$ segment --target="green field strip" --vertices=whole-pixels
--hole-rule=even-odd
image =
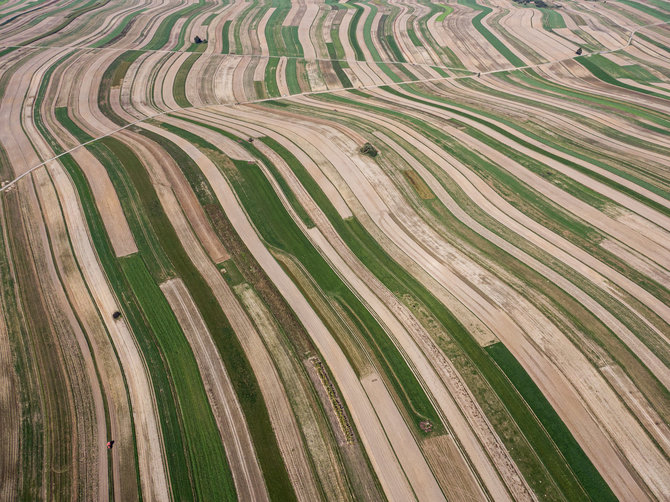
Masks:
[[[107,68],[103,74],[98,91],[98,106],[101,112],[114,123],[119,126],[127,126],[127,121],[117,115],[112,108],[110,101],[111,88],[115,86],[121,85],[129,68],[143,53],[140,51],[127,51],[119,55]]]
[[[140,9],[129,14],[123,18],[123,19],[114,30],[104,37],[90,45],[95,48],[104,47],[111,44],[121,38],[130,28],[138,15],[146,9]]]
[[[296,57],[304,57],[304,52],[302,46],[299,39],[298,26],[284,26],[281,33],[285,44],[287,48],[287,56]]]
[[[662,21],[670,21],[670,13],[661,11],[642,3],[631,0],[617,0],[617,1],[634,8],[651,16]],[[669,11],[667,3],[663,2],[654,2],[655,5],[661,8],[666,11]]]
[[[437,22],[443,22],[449,14],[450,15],[454,10],[454,8],[448,5],[442,5],[441,3],[440,7],[441,7],[443,11],[436,19]]]
[[[539,9],[542,13],[542,25],[544,30],[551,31],[555,29],[568,28],[563,17],[556,9],[548,8],[541,8]]]
[[[312,197],[327,215],[338,232],[348,246],[375,275],[399,298],[409,294],[423,304],[435,317],[455,340],[460,348],[489,384],[520,428],[535,453],[565,495],[572,500],[583,500],[585,495],[580,483],[570,470],[564,459],[563,455],[514,389],[502,372],[483,349],[443,304],[436,299],[412,276],[393,261],[357,220],[353,219],[342,222],[335,210],[316,184],[306,172],[299,174],[296,170],[296,174]],[[528,474],[527,470],[532,464],[532,459],[519,457],[519,448],[514,447],[510,451],[513,457],[522,470]],[[362,105],[336,96],[328,96],[328,100],[361,106]],[[510,440],[504,435],[500,435],[504,442]],[[532,476],[526,478],[533,484]],[[350,234],[355,230],[355,237]],[[485,410],[486,405],[480,401]]]
[[[520,364],[502,343],[497,343],[487,347],[486,350],[521,395],[565,457],[569,465],[582,484],[591,499],[599,501],[614,501],[618,500],[610,488],[572,435],[569,430],[541,391]]]
[[[188,16],[201,9],[202,6],[206,5],[204,0],[198,0],[198,4],[191,4],[184,8],[174,12],[165,17],[162,21],[151,40],[147,44],[142,47],[142,50],[156,50],[163,49],[166,43],[168,43],[172,29],[178,20]],[[180,38],[183,43],[183,39],[180,32]]]
[[[405,63],[406,60],[396,41],[394,36],[392,33],[392,21],[386,13],[380,17],[378,32],[378,37],[382,45],[386,50],[388,54],[392,56],[391,59],[395,62]]]
[[[252,0],[247,8],[243,10],[240,14],[236,19],[233,25],[233,33],[234,47],[235,51],[243,51],[243,46],[241,40],[241,28],[242,22],[249,14],[251,12],[258,6],[258,0]],[[235,53],[232,49],[228,53]]]
[[[177,105],[183,108],[192,106],[191,105],[186,96],[186,82],[190,71],[194,63],[198,60],[201,55],[200,53],[196,53],[189,56],[182,64],[176,74],[173,84],[173,96]],[[204,46],[206,44],[199,44],[200,46]]]
[[[482,19],[493,11],[491,8],[477,4],[475,0],[458,0],[459,4],[467,6],[474,10],[478,10],[481,12],[472,19],[472,23],[476,30],[504,57],[513,65],[516,67],[526,66],[526,63],[515,54],[503,43],[487,28],[482,23]]]
[[[364,41],[366,46],[370,52],[374,61],[381,61],[382,59],[373,42],[371,34],[372,32],[372,23],[376,16],[378,9],[374,4],[370,3],[368,5],[370,11],[365,21],[363,29],[363,33]]]
[[[228,54],[230,51],[230,40],[229,42],[231,21],[227,19],[224,23],[221,36],[222,40],[222,54]]]
[[[186,20],[182,25],[178,39],[177,46],[176,44],[175,49],[180,49],[186,46],[187,42],[185,39],[187,30],[193,19],[201,13],[201,9],[196,9]],[[202,35],[201,39],[206,40],[207,38],[207,32],[205,28],[204,32],[199,34]],[[199,0],[200,6],[206,6],[205,0]],[[202,43],[197,45],[203,48],[199,50],[204,50],[206,43]],[[197,33],[192,36],[194,37],[200,35]]]
[[[265,70],[264,77],[265,88],[267,92],[267,97],[279,97],[280,93],[277,82],[277,69],[279,62],[280,57],[270,57],[267,62]]]
[[[246,419],[271,500],[286,501],[295,500],[295,495],[280,453],[265,404],[255,376],[237,337],[213,293],[189,258],[170,223],[159,205],[153,213],[151,218],[159,240],[164,247],[179,276],[183,281],[199,310],[226,367]],[[154,133],[144,130],[137,131],[160,144],[176,161],[194,189],[198,193],[197,185],[204,183],[203,187],[209,187],[196,164],[180,149],[170,141]],[[142,171],[137,173],[144,179],[141,183],[146,205],[155,207],[157,196],[146,172]]]
[[[582,56],[575,58],[576,61],[592,73],[597,78],[607,83],[629,90],[646,94],[665,100],[669,100],[670,98],[663,94],[654,92],[646,89],[621,82],[607,71],[603,68],[604,64],[595,59],[599,56],[595,55],[590,57]]]
[[[326,43],[327,48],[333,69],[335,72],[343,87],[348,88],[353,86],[353,85],[344,71],[342,63],[338,59],[333,43]]]
[[[19,456],[22,468],[22,478],[18,483],[18,490],[16,494],[20,500],[35,500],[39,498],[44,481],[44,466],[45,416],[42,403],[42,394],[31,347],[27,321],[22,313],[22,303],[17,280],[12,271],[16,266],[12,264],[12,253],[10,249],[9,234],[10,224],[7,220],[7,214],[14,212],[8,208],[8,195],[15,197],[17,195],[3,193],[0,197],[2,212],[0,216],[0,273],[3,279],[0,283],[0,298],[2,309],[0,320],[5,323],[12,356],[12,362],[15,372],[19,401],[13,404],[19,408],[20,417]],[[10,164],[0,162],[0,170],[8,169]]]
[[[419,47],[423,46],[422,42],[421,42],[413,29],[409,28],[407,31],[407,33],[414,46]]]
[[[236,500],[233,479],[227,463],[220,435],[209,404],[195,358],[181,328],[164,295],[149,273],[141,256],[136,254],[120,259],[124,274],[161,348],[161,353],[168,366],[181,411],[181,419],[192,473],[196,499],[205,500]]]
[[[355,3],[351,0],[348,0],[347,5],[356,10],[356,11],[352,17],[348,29],[348,35],[351,46],[354,51],[356,60],[361,61],[365,60],[363,52],[360,46],[358,38],[356,33],[358,24],[363,13],[363,8]]]
[[[287,60],[285,72],[288,89],[291,94],[298,94],[302,92],[302,90],[299,83],[297,59],[291,58]]]
[[[666,52],[670,52],[670,47],[663,44],[656,40],[646,35],[639,32],[636,32],[635,36],[661,49]]]

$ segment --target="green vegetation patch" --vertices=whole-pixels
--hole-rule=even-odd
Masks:
[[[178,399],[181,412],[181,421],[193,478],[196,499],[205,500],[236,500],[233,480],[228,465],[218,429],[207,398],[195,358],[177,320],[161,290],[154,281],[139,254],[119,259],[126,278],[141,307],[143,313],[154,333],[163,357],[167,364],[171,381]],[[170,455],[169,447],[166,454]]]
[[[574,438],[567,427],[538,387],[521,365],[503,343],[496,343],[487,347],[486,350],[509,379],[531,409],[561,452],[591,499],[595,501],[617,501],[615,495]]]
[[[493,11],[491,8],[477,4],[475,0],[458,0],[459,4],[464,5],[481,12],[472,19],[472,23],[476,30],[490,42],[508,61],[516,67],[526,66],[526,63],[515,54],[489,30],[482,23],[482,19]]]
[[[176,102],[181,108],[190,107],[191,105],[186,96],[186,82],[189,73],[193,65],[202,54],[196,53],[189,56],[180,67],[175,77],[173,84],[173,95]],[[206,44],[197,44],[204,48]]]

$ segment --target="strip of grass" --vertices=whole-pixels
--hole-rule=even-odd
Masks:
[[[269,57],[265,70],[264,78],[265,86],[267,90],[268,97],[280,97],[280,92],[278,86],[276,77],[277,73],[277,67],[279,63],[279,57]]]
[[[542,13],[542,25],[544,30],[551,31],[554,29],[561,29],[567,27],[565,21],[563,17],[558,10],[550,8],[543,8],[539,9]]]
[[[464,5],[481,12],[472,19],[472,23],[475,28],[483,37],[493,45],[495,49],[513,65],[516,67],[526,66],[526,63],[517,56],[487,28],[481,22],[483,18],[493,11],[491,8],[477,4],[475,0],[458,0],[459,4]]]
[[[104,37],[90,46],[95,48],[104,47],[112,43],[122,36],[130,27],[138,15],[146,9],[140,9],[125,16],[123,20],[117,26],[114,30]]]
[[[191,105],[186,96],[186,92],[185,88],[188,75],[193,65],[201,55],[199,52],[191,55],[186,59],[177,72],[173,85],[173,95],[176,102],[181,108],[190,107]],[[204,46],[204,44],[199,44],[200,46]]]
[[[154,188],[145,170],[139,164],[130,170],[136,189],[141,193],[144,207],[151,208],[148,212],[151,222],[159,241],[164,247],[178,274],[182,279],[200,312],[215,343],[225,365],[245,416],[271,500],[290,501],[296,500],[295,494],[282,459],[263,398],[255,376],[237,337],[216,298],[206,282],[190,260],[169,220],[163,211]],[[191,183],[196,178],[202,179],[202,174],[191,158],[173,143],[160,136],[145,130],[137,130],[142,134],[159,143],[177,162]]]
[[[497,343],[487,347],[486,350],[509,379],[521,395],[563,454],[577,477],[592,500],[605,501],[616,501],[617,499],[610,488],[576,441],[564,423],[540,390],[521,365],[503,343]]]
[[[287,85],[289,89],[290,94],[298,94],[302,92],[299,83],[297,71],[298,71],[297,59],[293,58],[288,58],[285,70]]]
[[[343,87],[348,88],[353,87],[353,85],[344,71],[342,65],[338,59],[333,43],[326,43],[327,48],[333,69],[335,72]]]
[[[198,10],[205,4],[204,0],[198,0],[198,4],[192,4],[165,17],[154,34],[153,38],[141,49],[148,50],[157,50],[163,48],[166,43],[168,43],[172,29],[180,18],[184,18]]]
[[[598,63],[595,59],[596,56],[587,57],[585,56],[581,56],[574,59],[587,69],[597,78],[605,82],[625,89],[642,93],[666,100],[669,99],[667,96],[639,87],[624,83],[615,78],[603,68],[603,65]]]
[[[160,346],[162,355],[166,362],[170,372],[181,410],[181,417],[187,448],[187,458],[190,462],[196,498],[200,500],[236,500],[233,479],[227,463],[219,432],[207,398],[195,358],[176,318],[163,294],[148,271],[142,258],[138,253],[120,260],[125,275]]]
[[[287,56],[299,57],[303,57],[304,55],[303,49],[299,39],[298,30],[298,26],[283,26],[281,31],[284,42],[287,49]]]
[[[443,22],[446,18],[449,15],[453,12],[454,8],[448,5],[439,5],[442,7],[443,11],[436,19],[437,22]]]
[[[408,35],[410,39],[415,46],[420,47],[423,45],[416,34],[414,30],[410,28],[410,29],[407,30]]]
[[[668,13],[662,12],[645,4],[637,2],[630,0],[618,0],[618,1],[643,12],[662,21],[666,21],[670,20],[670,16]],[[663,8],[667,10],[667,7],[663,7]],[[662,3],[659,5],[663,5]]]
[[[360,46],[357,34],[357,27],[363,12],[363,8],[361,6],[357,5],[351,0],[347,1],[347,5],[356,10],[352,18],[348,28],[349,41],[354,51],[356,59],[357,60],[361,61],[365,59],[364,55]]]
[[[230,19],[224,23],[222,30],[222,54],[228,54],[230,50],[229,43],[229,38],[230,34],[229,34],[231,22]]]

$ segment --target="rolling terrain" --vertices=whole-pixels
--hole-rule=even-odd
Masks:
[[[0,0],[0,500],[179,500],[662,501],[670,498],[670,3],[663,0],[448,0],[345,0]]]

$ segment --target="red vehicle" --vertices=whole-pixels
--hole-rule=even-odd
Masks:
[[[115,441],[111,441],[107,442],[107,449],[112,449],[114,442]]]

